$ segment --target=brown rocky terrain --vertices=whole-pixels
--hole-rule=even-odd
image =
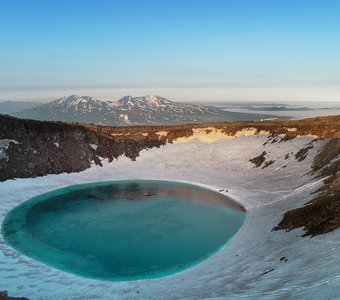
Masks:
[[[305,236],[313,236],[332,231],[340,227],[340,160],[335,160],[340,154],[340,138],[333,138],[328,143],[315,158],[312,167],[315,176],[325,178],[323,186],[316,192],[316,196],[313,200],[309,202],[303,207],[286,212],[283,219],[273,230],[281,230],[283,229],[289,231],[295,228],[304,227],[306,231]]]
[[[50,174],[77,172],[84,170],[90,167],[92,162],[101,166],[101,158],[107,158],[111,161],[119,156],[124,155],[134,160],[142,149],[154,147],[159,147],[166,142],[156,139],[134,139],[126,140],[116,139],[101,134],[99,129],[96,133],[83,126],[58,122],[49,122],[29,120],[23,120],[12,117],[0,115],[0,140],[4,139],[18,141],[18,143],[10,143],[5,155],[11,158],[9,160],[5,158],[0,160],[0,181],[15,178],[35,177]]]
[[[0,291],[0,300],[29,300],[28,298],[24,297],[14,297],[8,296],[8,292],[6,290],[4,291]]]
[[[249,121],[195,124],[168,126],[131,126],[121,127],[99,126],[74,123],[70,123],[24,120],[0,114],[0,141],[6,141],[6,147],[0,145],[0,181],[16,178],[35,177],[50,174],[77,172],[87,169],[93,163],[101,165],[101,160],[106,158],[110,161],[124,155],[133,160],[138,156],[141,150],[154,147],[161,147],[167,143],[171,143],[180,138],[193,136],[195,131],[203,130],[209,135],[213,128],[232,138],[237,134],[242,137],[244,129],[251,129],[255,134],[264,133],[270,135],[266,143],[280,143],[301,136],[309,135],[316,139],[329,139],[328,143],[315,158],[311,169],[315,177],[324,178],[324,184],[316,193],[314,199],[303,207],[287,212],[282,220],[275,230],[291,230],[298,227],[305,227],[307,235],[315,235],[332,231],[340,226],[340,160],[336,160],[340,153],[340,116],[320,117],[302,120],[286,121],[267,121],[259,122]],[[266,152],[250,160],[257,167],[266,168],[274,161],[266,161]],[[295,155],[295,159],[302,163],[313,145],[311,144],[299,150]]]

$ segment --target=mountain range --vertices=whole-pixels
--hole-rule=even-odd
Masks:
[[[138,97],[127,96],[115,101],[101,101],[88,96],[71,95],[71,96],[61,98],[48,103],[15,111],[4,112],[16,117],[29,119],[89,123],[104,125],[119,126],[130,125],[177,124],[243,120],[258,120],[266,118],[271,118],[275,117],[271,115],[231,112],[212,106],[200,105],[174,102],[160,96],[149,95]]]

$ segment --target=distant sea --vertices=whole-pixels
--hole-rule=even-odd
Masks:
[[[340,99],[339,102],[296,102],[292,103],[262,102],[244,102],[240,101],[236,102],[225,101],[207,102],[209,101],[201,102],[190,102],[196,104],[215,106],[223,109],[227,111],[245,113],[250,113],[267,114],[274,115],[278,117],[289,117],[293,119],[297,119],[313,117],[319,116],[336,115],[340,115]]]

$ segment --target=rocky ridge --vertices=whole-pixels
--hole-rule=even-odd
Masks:
[[[168,143],[175,143],[183,139],[207,137],[228,139],[250,135],[268,135],[267,143],[282,143],[300,136],[311,136],[315,139],[327,139],[328,143],[315,158],[311,170],[315,177],[324,178],[324,184],[317,192],[313,200],[305,206],[286,213],[282,221],[274,230],[291,230],[298,227],[305,227],[307,235],[315,235],[325,233],[340,227],[339,217],[340,199],[339,181],[340,167],[340,116],[307,119],[294,121],[235,122],[196,124],[169,126],[140,126],[118,127],[87,125],[75,123],[49,122],[17,119],[6,115],[0,115],[0,181],[16,178],[35,177],[50,174],[77,172],[87,169],[93,164],[101,165],[101,161],[106,158],[110,161],[123,155],[133,160],[137,158],[141,150],[156,147],[160,147]],[[266,161],[266,152],[250,160],[257,167],[265,168],[272,164],[271,160]],[[299,164],[304,162],[312,143],[295,152],[294,157]],[[294,154],[287,153],[285,159]]]

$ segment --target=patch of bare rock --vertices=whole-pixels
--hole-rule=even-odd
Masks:
[[[8,296],[8,293],[5,289],[4,291],[0,291],[0,300],[29,300],[28,298],[24,297],[14,297]]]
[[[259,167],[264,163],[266,159],[265,156],[268,154],[264,151],[263,150],[262,154],[251,159],[248,160],[253,163],[254,165],[255,163],[255,167]]]
[[[286,212],[282,220],[273,230],[284,230],[288,231],[303,226],[306,232],[302,236],[314,236],[327,233],[337,229],[340,227],[340,138],[332,138],[315,158],[312,167],[316,177],[325,178],[324,184],[316,193],[315,199],[305,204],[305,206]]]

